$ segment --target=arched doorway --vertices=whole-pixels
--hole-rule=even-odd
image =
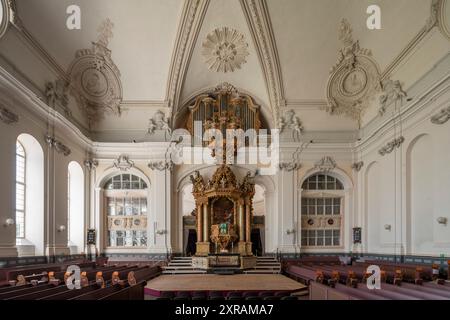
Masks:
[[[192,183],[188,183],[182,188],[181,193],[182,200],[181,203],[181,210],[183,218],[183,251],[185,255],[189,256],[194,255],[196,250],[197,234],[196,229],[195,204],[195,200],[192,194]]]
[[[260,256],[264,254],[265,250],[265,216],[266,212],[265,199],[265,191],[263,187],[259,184],[255,184],[255,195],[253,199],[253,216],[251,236],[252,246],[252,251],[254,255]]]

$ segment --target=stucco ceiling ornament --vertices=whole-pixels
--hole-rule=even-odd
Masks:
[[[450,120],[450,105],[449,107],[442,109],[436,114],[431,117],[431,122],[434,124],[440,125],[444,124],[448,121]]]
[[[358,172],[361,170],[364,165],[364,162],[362,161],[357,162],[352,164],[352,169],[353,169]]]
[[[328,156],[326,156],[322,158],[322,159],[315,163],[315,169],[317,169],[321,171],[322,172],[329,172],[335,169],[337,165],[335,161],[332,157]]]
[[[64,111],[67,116],[72,116],[71,112],[68,106],[69,99],[68,98],[68,86],[65,80],[59,79],[53,82],[47,82],[45,86],[45,94],[47,101],[47,103],[50,107],[55,108],[58,106],[62,107]]]
[[[215,87],[215,89],[211,91],[211,93],[218,92],[229,94],[235,96],[235,95],[239,95],[238,90],[231,84],[227,82],[222,82]]]
[[[298,116],[296,116],[295,111],[291,109],[292,110],[287,110],[284,114],[284,116],[280,118],[279,123],[280,121],[280,130],[281,132],[285,130],[286,129],[291,129],[299,134],[303,133],[303,127],[300,120]]]
[[[234,29],[226,27],[222,27],[214,30],[208,35],[202,45],[203,49],[202,52],[209,69],[216,72],[221,72],[225,73],[230,72],[234,72],[236,69],[240,69],[243,64],[246,63],[246,59],[249,54],[248,49],[248,45],[243,34]]]
[[[98,166],[99,164],[97,160],[93,159],[86,159],[84,162],[85,167],[90,171],[91,171],[95,170]]]
[[[8,124],[10,124],[15,123],[19,121],[19,119],[18,115],[14,113],[7,108],[2,106],[0,106],[0,120],[5,123]]]
[[[110,39],[113,36],[112,29],[114,25],[108,18],[102,23],[98,29],[99,35],[97,41],[92,43],[91,49],[81,49],[76,52],[76,57],[69,69],[70,81],[70,88],[79,105],[83,110],[87,116],[90,127],[97,122],[103,117],[105,112],[111,112],[120,116],[121,112],[120,105],[122,101],[122,87],[120,79],[120,72],[111,57],[111,50],[107,47]]]
[[[49,135],[45,135],[45,140],[49,146],[49,147],[54,148],[57,152],[62,154],[65,156],[69,156],[71,153],[71,149],[58,140],[54,137]]]
[[[117,160],[114,161],[113,166],[121,171],[127,171],[132,168],[134,167],[134,162],[131,160],[130,160],[128,156],[124,155],[120,155]]]
[[[386,144],[386,145],[379,149],[378,153],[382,156],[383,156],[392,152],[396,148],[398,148],[404,143],[405,139],[403,136],[399,136],[401,137],[394,139]]]
[[[168,123],[168,119],[165,118],[165,113],[160,110],[158,110],[153,116],[153,118],[149,120],[148,133],[150,134],[154,134],[156,130],[161,130],[165,131],[170,134],[171,134],[171,130],[169,125]]]
[[[372,57],[371,50],[360,48],[359,41],[354,40],[352,34],[352,29],[349,23],[346,19],[342,19],[339,31],[339,40],[343,43],[343,47],[339,50],[339,56],[337,64],[331,69],[331,73],[327,85],[327,97],[328,105],[326,109],[330,114],[342,114],[356,120],[360,125],[362,116],[374,94],[380,90],[381,88],[379,67]]]
[[[382,116],[386,111],[388,105],[393,102],[407,96],[406,92],[404,92],[400,83],[398,80],[394,81],[390,79],[387,79],[382,82],[383,93],[380,97],[379,100],[380,104],[379,115]]]

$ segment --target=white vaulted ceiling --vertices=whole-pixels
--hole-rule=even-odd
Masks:
[[[324,99],[325,92],[330,68],[336,63],[338,56],[338,50],[342,45],[338,40],[338,27],[341,19],[346,18],[353,27],[353,37],[360,42],[360,46],[371,50],[382,71],[387,67],[423,27],[430,15],[430,6],[431,0],[380,0],[376,1],[368,0],[267,0],[268,6],[276,40],[282,68],[286,99]],[[366,26],[367,15],[366,10],[370,4],[376,4],[380,6],[382,14],[382,30],[369,30]]]
[[[27,31],[41,45],[49,58],[67,72],[77,50],[89,48],[98,35],[97,28],[108,17],[114,24],[113,35],[109,43],[113,60],[120,71],[123,91],[123,100],[129,109],[120,117],[108,115],[93,130],[97,132],[119,130],[145,130],[148,120],[156,109],[162,109],[167,114],[177,115],[177,108],[201,91],[223,82],[227,82],[253,96],[262,107],[268,122],[272,124],[278,110],[295,109],[306,131],[353,131],[359,128],[353,120],[340,116],[331,116],[322,109],[326,103],[326,90],[330,69],[337,61],[342,44],[338,39],[338,30],[341,19],[346,18],[352,26],[354,39],[359,41],[361,48],[370,49],[382,73],[390,71],[393,63],[423,28],[430,16],[431,0],[205,0],[16,0],[18,14]],[[248,45],[246,61],[237,71],[224,73],[209,70],[202,52],[202,45],[207,35],[215,29],[223,27],[232,28],[241,33]],[[67,17],[66,8],[71,4],[79,4],[82,14],[82,29],[69,31],[65,26]],[[382,30],[370,30],[366,27],[367,7],[372,4],[380,5],[382,13]]]
[[[19,14],[29,32],[34,36],[64,70],[68,69],[75,56],[75,52],[79,49],[90,48],[91,42],[97,40],[97,28],[104,19],[108,18],[114,23],[113,36],[108,47],[112,52],[112,57],[121,72],[124,100],[164,100],[170,62],[178,24],[181,15],[182,1],[176,0],[47,0],[17,0],[17,5]],[[71,4],[80,5],[82,21],[81,30],[69,30],[65,27],[67,18],[66,9]]]

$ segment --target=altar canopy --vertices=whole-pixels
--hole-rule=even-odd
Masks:
[[[197,235],[196,256],[206,256],[211,253],[236,253],[242,256],[252,256],[251,232],[252,210],[253,212],[252,203],[255,192],[255,186],[250,172],[245,176],[241,182],[238,182],[230,166],[224,164],[218,168],[209,181],[205,183],[204,179],[197,170],[191,177],[193,185],[193,193],[196,203]]]

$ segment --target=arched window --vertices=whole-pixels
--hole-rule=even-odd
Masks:
[[[25,208],[26,186],[26,173],[25,169],[26,157],[25,150],[22,144],[18,141],[16,141],[16,211],[15,215],[16,225],[16,238],[22,239],[25,238]]]
[[[84,247],[84,174],[82,168],[77,162],[74,161],[69,163],[68,167],[67,186],[68,184],[67,201],[67,208],[68,212],[67,217],[67,222],[68,244],[71,254],[76,254],[81,252]]]
[[[44,247],[44,155],[43,150],[39,142],[32,136],[28,134],[20,134],[16,141],[16,213],[16,246],[20,256],[44,255]]]
[[[302,198],[301,203],[302,225],[302,247],[337,247],[341,246],[342,231],[342,219],[344,199],[344,188],[342,182],[338,179],[331,175],[326,173],[318,173],[307,178],[302,185]]]
[[[328,174],[315,174],[306,179],[303,184],[302,187],[303,190],[342,190],[344,189],[342,184],[339,180],[332,176]]]
[[[107,228],[108,232],[107,241],[107,246],[113,248],[120,248],[133,247],[138,248],[147,246],[147,214],[148,202],[147,204],[148,195],[147,184],[142,179],[135,175],[131,174],[121,174],[113,177],[105,183],[105,188],[106,205],[107,217]]]

